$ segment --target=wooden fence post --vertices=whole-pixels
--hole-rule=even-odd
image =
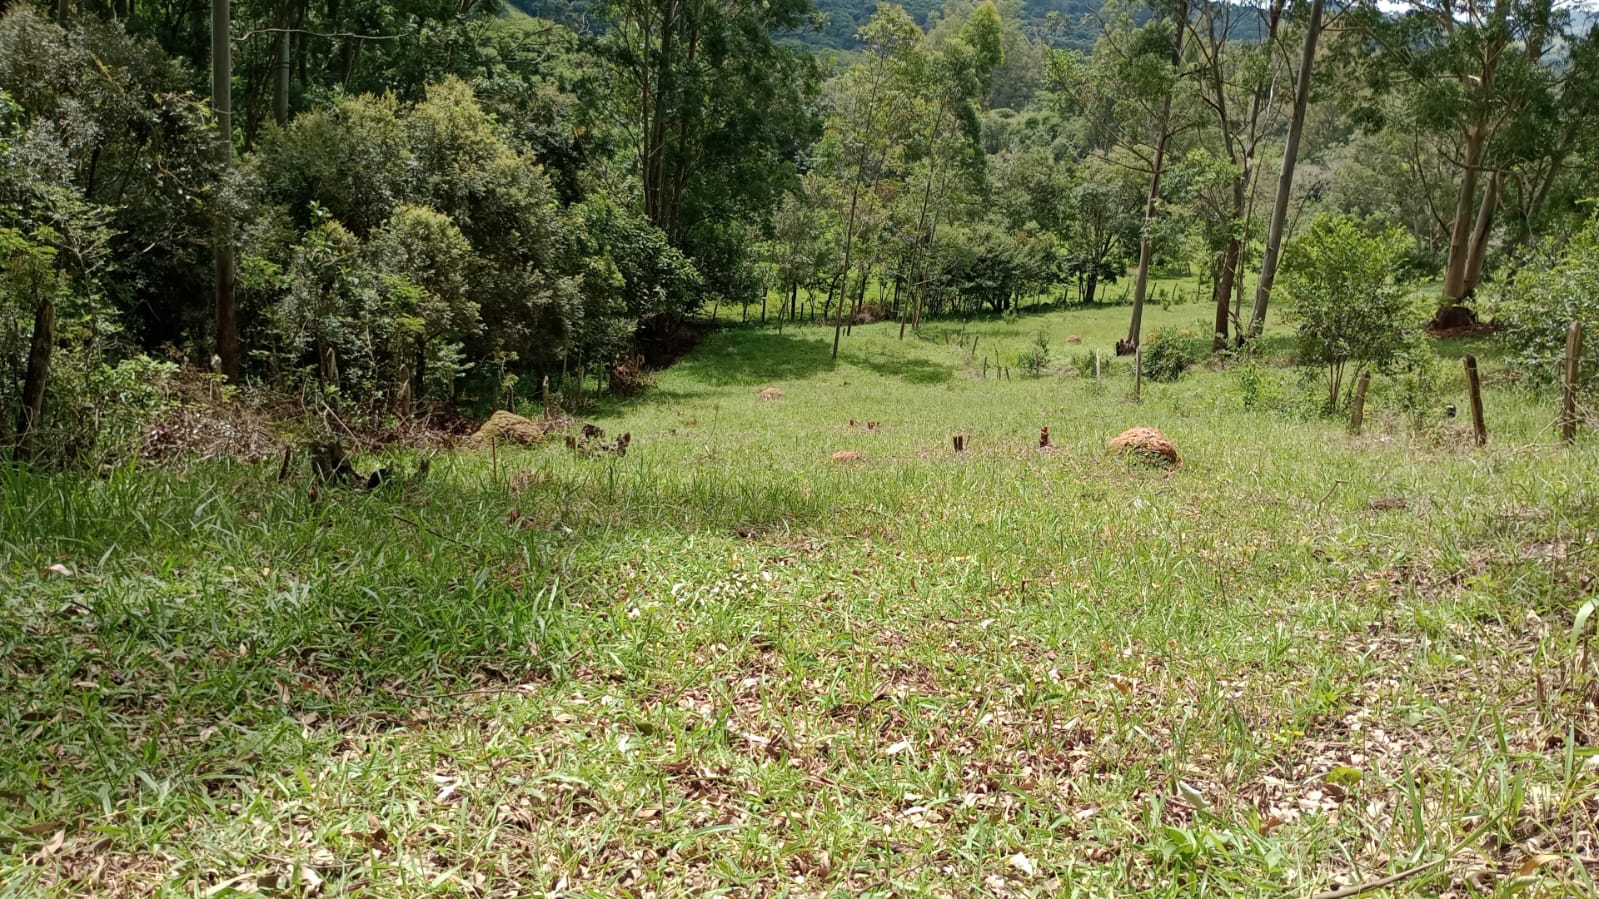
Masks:
[[[1134,396],[1135,402],[1141,402],[1141,392],[1142,370],[1141,360],[1142,356],[1142,348],[1140,343],[1135,349],[1135,392]]]
[[[1470,405],[1476,445],[1483,446],[1487,440],[1487,431],[1484,420],[1484,414],[1477,362],[1474,356],[1466,355],[1463,359],[1470,401]]]
[[[1579,322],[1573,321],[1569,326],[1566,344],[1561,420],[1561,428],[1562,440],[1569,445],[1575,441],[1577,410],[1577,384],[1583,337],[1582,328]]]
[[[1364,402],[1371,377],[1369,371],[1363,371],[1358,378],[1352,404],[1350,427],[1351,433],[1358,436],[1361,432],[1363,424]]]

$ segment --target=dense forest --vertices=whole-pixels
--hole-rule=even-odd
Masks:
[[[1129,303],[1125,352],[1145,341],[1140,322],[1156,274],[1182,273],[1216,308],[1210,350],[1233,353],[1262,326],[1278,291],[1326,328],[1388,328],[1403,308],[1368,309],[1395,279],[1427,284],[1438,328],[1470,325],[1489,306],[1527,358],[1550,358],[1551,304],[1595,304],[1593,196],[1599,43],[1584,14],[1549,1],[1327,5],[1323,1],[1042,3],[947,1],[941,8],[643,0],[504,6],[490,0],[298,0],[289,3],[63,0],[7,4],[0,22],[0,420],[16,455],[60,462],[116,457],[167,378],[182,370],[339,409],[343,421],[382,423],[445,407],[488,406],[522,382],[636,389],[640,349],[669,343],[690,316],[728,312],[829,325],[834,356],[855,322],[891,317],[913,334],[931,317],[1012,312],[1025,303]],[[1401,343],[1333,335],[1332,357],[1402,367]]]

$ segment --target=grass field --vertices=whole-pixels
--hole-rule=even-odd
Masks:
[[[1486,367],[1489,444],[1479,450],[1442,405],[1464,403],[1454,345],[1438,346],[1443,385],[1416,417],[1400,413],[1400,388],[1378,379],[1364,436],[1315,415],[1313,389],[1279,364],[1203,365],[1173,384],[1146,383],[1137,404],[1124,360],[1098,386],[1078,361],[1122,333],[1125,307],[930,326],[925,340],[898,340],[894,324],[859,326],[830,363],[831,330],[794,327],[721,331],[641,398],[600,408],[592,421],[634,438],[626,457],[583,458],[561,446],[439,456],[425,482],[308,497],[305,481],[279,484],[275,465],[210,465],[75,479],[0,472],[0,896],[311,894],[348,896],[1303,896],[1438,861],[1374,896],[1594,896],[1599,852],[1599,682],[1590,652],[1599,438],[1555,446],[1554,397],[1522,388],[1494,361]],[[1106,457],[1106,439],[1140,423],[1163,429],[1184,456],[1171,473]],[[981,357],[1011,358],[1045,329],[1055,362],[1043,379],[981,377]],[[1146,325],[1205,329],[1205,307],[1150,308]]]

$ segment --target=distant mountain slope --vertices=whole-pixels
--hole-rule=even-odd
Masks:
[[[1040,36],[1053,46],[1086,50],[1091,48],[1101,31],[1096,15],[1105,0],[1022,0],[1022,17],[1029,33]],[[859,48],[856,34],[875,12],[879,0],[813,0],[817,8],[819,28],[791,35],[792,41],[817,50],[829,49],[846,50]],[[526,14],[556,21],[575,28],[596,26],[594,11],[600,0],[508,0],[509,6]],[[926,26],[929,16],[944,9],[944,0],[900,0],[899,4],[920,24]]]
[[[1104,0],[1024,0],[1023,15],[1031,33],[1042,34],[1047,30],[1050,42],[1056,46],[1091,47],[1099,28],[1091,19]],[[859,45],[855,34],[872,17],[879,0],[815,0],[820,28],[797,33],[791,37],[796,42],[815,49],[856,49]],[[508,0],[509,7],[527,14],[556,21],[574,27],[595,25],[594,9],[598,6],[598,0]],[[930,15],[944,8],[943,0],[901,0],[901,4],[918,23],[925,25]],[[1052,15],[1060,16],[1060,25],[1051,29],[1046,28]]]

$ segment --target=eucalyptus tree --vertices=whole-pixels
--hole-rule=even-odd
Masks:
[[[1258,150],[1277,122],[1275,96],[1281,71],[1273,58],[1286,0],[1268,0],[1263,8],[1217,0],[1193,0],[1195,14],[1187,21],[1197,77],[1197,95],[1213,116],[1215,127],[1206,131],[1225,163],[1226,202],[1216,208],[1223,213],[1214,260],[1212,285],[1215,314],[1211,348],[1218,351],[1226,346],[1232,320],[1237,317],[1232,308],[1235,289],[1241,307],[1243,294],[1243,272],[1247,262],[1248,234],[1254,206]]]
[[[1449,249],[1444,269],[1439,322],[1453,322],[1466,319],[1451,308],[1471,298],[1480,277],[1505,174],[1514,159],[1513,137],[1534,126],[1538,111],[1553,102],[1567,54],[1556,51],[1583,38],[1571,30],[1570,16],[1554,7],[1553,0],[1418,0],[1397,14],[1390,14],[1371,0],[1364,0],[1358,21],[1365,41],[1367,76],[1378,97],[1392,89],[1399,126],[1413,128],[1433,138],[1434,152],[1448,160],[1455,171],[1456,197],[1448,219]]]
[[[832,282],[837,285],[840,311],[835,322],[832,357],[837,358],[844,319],[842,307],[849,294],[849,278],[863,232],[863,218],[877,201],[875,194],[891,163],[898,164],[917,103],[916,87],[925,77],[927,61],[924,33],[901,7],[884,4],[858,34],[865,46],[862,60],[829,83],[827,99],[830,109],[819,154],[821,163],[834,174],[834,189],[843,205],[840,261]]]
[[[954,37],[946,39],[933,53],[918,117],[921,121],[911,138],[915,175],[920,182],[910,266],[916,278],[916,295],[911,327],[919,329],[926,300],[939,225],[956,194],[958,182],[980,179],[984,161],[979,106],[988,93],[992,75],[1004,59],[1003,28],[997,8],[988,1],[975,8]]]
[[[1185,44],[1190,30],[1191,0],[1155,0],[1150,5],[1151,16],[1141,25],[1135,25],[1129,9],[1122,9],[1108,21],[1092,55],[1085,57],[1074,51],[1061,51],[1052,59],[1051,78],[1073,112],[1087,118],[1096,153],[1113,164],[1134,166],[1148,176],[1128,338],[1118,342],[1118,352],[1130,353],[1138,345],[1160,207],[1162,182],[1168,166],[1168,152],[1175,137],[1198,126],[1191,98],[1193,79],[1184,77]]]
[[[1323,0],[1310,0],[1310,9],[1305,27],[1304,42],[1295,78],[1290,119],[1277,181],[1255,297],[1247,333],[1251,337],[1258,336],[1263,328],[1280,256],[1305,120],[1309,104],[1313,69],[1323,25]]]
[[[764,223],[794,176],[794,161],[814,136],[809,100],[815,80],[811,58],[776,41],[773,35],[799,29],[811,7],[808,0],[610,0],[601,8],[611,27],[598,44],[614,66],[617,104],[633,135],[639,197],[646,219],[695,260],[714,288],[729,288],[735,279],[744,222]]]

